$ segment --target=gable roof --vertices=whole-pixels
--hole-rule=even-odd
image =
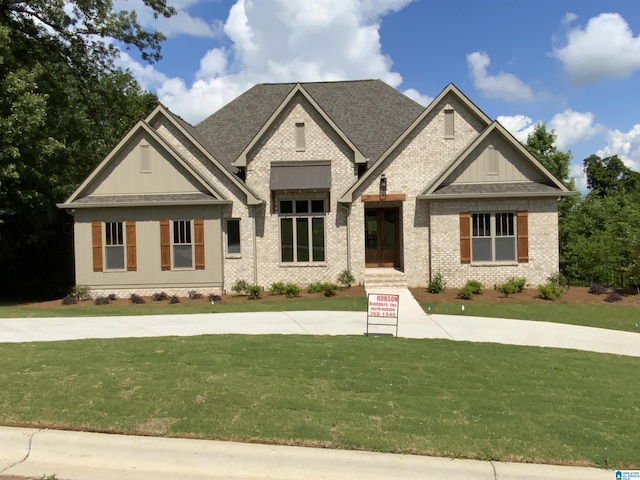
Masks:
[[[497,121],[494,121],[455,158],[450,163],[417,198],[426,199],[494,197],[533,196],[564,196],[573,194],[552,174]],[[545,178],[546,182],[501,182],[489,183],[485,182],[474,184],[451,184],[443,185],[455,170],[480,144],[492,134],[498,134],[504,139],[535,167]]]
[[[375,161],[386,149],[425,108],[380,80],[359,80],[353,81],[265,84],[255,86],[195,126],[205,144],[219,161],[227,165],[230,171],[235,171],[234,163],[269,125],[286,104],[288,99],[298,92],[302,93],[352,147],[364,157]]]
[[[435,108],[447,95],[453,95],[481,121],[485,125],[489,125],[491,122],[490,118],[463,94],[453,83],[449,83],[431,103],[406,127],[404,131],[400,132],[394,140],[367,170],[342,196],[338,201],[342,203],[351,203],[353,200],[353,194],[357,188],[367,181],[370,176],[375,174],[376,167],[386,159],[401,143],[407,136],[411,134],[414,130]]]

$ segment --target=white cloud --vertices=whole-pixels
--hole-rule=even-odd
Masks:
[[[589,140],[605,131],[605,127],[594,123],[594,114],[590,112],[576,112],[570,109],[566,109],[561,113],[554,115],[548,124],[549,128],[555,131],[557,138],[556,145],[559,149],[563,150],[572,145]]]
[[[424,95],[414,89],[411,88],[404,91],[404,94],[418,103],[426,107],[432,102],[433,98],[427,95]]]
[[[128,65],[144,86],[151,86],[164,104],[190,122],[196,123],[219,108],[256,83],[271,82],[320,81],[371,78],[379,78],[396,88],[402,83],[402,75],[393,71],[391,59],[382,53],[379,34],[381,17],[390,12],[402,9],[413,0],[308,0],[304,2],[297,0],[236,0],[221,30],[230,42],[228,47],[210,49],[201,60],[199,69],[192,84],[188,84],[181,78],[168,78],[151,67],[135,66],[130,58],[121,62]],[[428,103],[430,98],[410,88],[406,93],[420,103]]]
[[[601,157],[606,157],[616,155],[624,162],[626,166],[636,171],[640,171],[640,124],[636,124],[627,133],[616,130],[610,130],[608,134],[608,145],[604,148],[598,151],[597,155]]]
[[[525,83],[512,74],[501,72],[493,76],[488,74],[487,69],[490,63],[490,59],[487,53],[483,52],[474,52],[466,56],[468,66],[474,83],[474,87],[478,90],[485,96],[491,98],[498,98],[509,101],[522,101],[531,102],[535,100],[535,95],[532,89]]]
[[[586,174],[584,171],[583,165],[579,164],[571,163],[569,171],[569,178],[574,179],[576,188],[576,190],[583,193],[587,192],[587,179]]]
[[[535,125],[530,117],[518,114],[513,116],[501,116],[497,117],[497,121],[516,138],[519,142],[526,142],[528,135],[534,129]]]
[[[562,62],[566,74],[570,82],[576,85],[582,85],[608,78],[624,79],[640,68],[640,36],[634,36],[626,21],[618,13],[604,13],[596,17],[591,18],[584,29],[579,27],[568,30],[566,46],[553,49],[552,55]]]

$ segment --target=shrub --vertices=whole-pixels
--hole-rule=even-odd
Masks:
[[[245,291],[247,294],[249,299],[260,299],[261,297],[262,289],[263,288],[258,285],[247,285],[245,289]]]
[[[355,278],[351,273],[350,271],[345,269],[339,275],[337,279],[338,284],[339,284],[345,287],[350,288],[354,283],[355,285]]]
[[[85,285],[75,285],[70,291],[69,295],[79,300],[86,300],[91,298],[90,292],[90,288]]]
[[[71,305],[76,304],[78,303],[78,299],[75,297],[71,295],[66,295],[62,300],[62,305]]]
[[[175,304],[180,303],[180,300],[178,296],[174,295],[173,295],[169,297],[169,304]]]
[[[323,283],[321,282],[315,282],[311,284],[307,287],[308,294],[309,293],[319,293],[323,291]]]
[[[608,289],[604,284],[592,284],[589,289],[589,293],[597,295],[600,295],[606,293]]]
[[[152,301],[163,301],[168,299],[170,297],[164,292],[154,292],[151,297]]]
[[[289,284],[284,285],[284,295],[288,298],[296,297],[300,295],[300,288],[296,285],[291,283],[287,283]]]
[[[512,284],[515,289],[515,293],[521,293],[524,289],[527,283],[526,278],[522,277],[510,277],[506,282]]]
[[[137,294],[134,293],[130,295],[130,301],[135,304],[142,304],[146,303],[144,299],[145,298],[143,298]]]
[[[457,296],[461,299],[471,299],[475,292],[474,291],[473,287],[467,284],[461,289],[459,291]]]
[[[554,283],[549,282],[545,284],[538,287],[539,295],[542,299],[554,301],[559,299],[563,296],[563,291],[562,287]]]
[[[282,282],[273,282],[269,290],[270,295],[282,295],[286,294],[286,287],[284,283]]]
[[[510,282],[506,282],[506,283],[496,285],[494,289],[506,297],[508,297],[512,294],[518,293],[519,291],[517,286]]]
[[[247,289],[250,285],[244,280],[240,279],[242,280],[238,280],[232,285],[231,290],[237,294],[248,293]]]
[[[621,301],[623,298],[619,293],[615,292],[611,292],[605,297],[604,301],[611,303],[619,301]]]
[[[111,301],[113,301],[117,300],[117,298],[116,294],[112,293],[110,294],[109,294],[107,298]]]
[[[194,290],[192,290],[188,292],[188,295],[191,300],[203,299],[204,297],[202,294]]]
[[[109,298],[107,297],[99,296],[94,300],[94,304],[97,305],[105,305],[109,304]]]
[[[322,290],[324,294],[325,297],[328,297],[335,296],[337,291],[338,287],[336,284],[330,283],[323,283],[322,286]]]
[[[222,301],[222,297],[220,295],[214,294],[209,294],[208,299],[210,303],[218,302]]]
[[[437,272],[433,277],[430,282],[428,288],[429,293],[435,294],[444,293],[446,290],[446,283],[441,273]]]
[[[467,288],[471,290],[472,294],[481,294],[483,286],[482,283],[476,280],[469,280],[467,282],[463,288]]]

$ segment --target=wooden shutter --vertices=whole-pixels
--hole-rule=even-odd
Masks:
[[[126,223],[126,253],[127,271],[137,271],[137,261],[136,238],[136,225],[135,221],[128,220]]]
[[[93,268],[93,272],[99,272],[103,271],[102,244],[102,222],[95,221],[91,223],[92,237],[92,246]]]
[[[161,270],[165,271],[171,269],[171,254],[170,229],[169,220],[160,220],[160,242],[161,264]]]
[[[517,211],[517,255],[519,263],[526,263],[529,261],[528,250],[528,211]]]
[[[470,226],[471,214],[468,212],[461,212],[459,224],[460,224],[460,258],[462,264],[467,264],[471,263],[471,230]]]
[[[204,237],[204,219],[194,219],[194,238],[195,264],[195,268],[201,270],[205,268],[205,260]]]

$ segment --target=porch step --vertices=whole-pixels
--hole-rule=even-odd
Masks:
[[[407,288],[408,283],[407,283],[404,272],[391,268],[372,268],[365,270],[365,288],[368,290],[372,288]]]

